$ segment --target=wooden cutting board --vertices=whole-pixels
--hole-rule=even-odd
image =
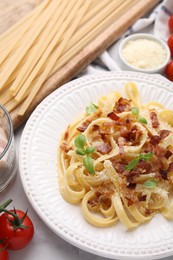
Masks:
[[[11,115],[15,129],[23,123],[30,115],[39,103],[49,94],[57,88],[70,80],[76,75],[90,63],[99,55],[119,38],[123,32],[124,32],[138,19],[157,4],[160,0],[139,0],[136,5],[131,8],[126,12],[117,20],[112,24],[103,32],[81,51],[69,62],[61,69],[47,80],[42,87],[41,91],[37,95],[26,114],[22,117],[18,116],[18,108],[11,112]],[[6,30],[35,7],[41,0],[0,0],[0,34]]]

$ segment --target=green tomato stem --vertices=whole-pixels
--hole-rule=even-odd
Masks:
[[[2,211],[3,213],[5,209],[12,201],[12,199],[8,199],[6,202],[1,205],[0,206],[0,214]]]

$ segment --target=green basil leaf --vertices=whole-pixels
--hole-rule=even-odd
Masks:
[[[86,154],[91,154],[96,151],[95,147],[89,146],[91,147],[87,147],[86,150]]]
[[[97,111],[98,107],[98,106],[92,103],[90,103],[90,105],[86,107],[86,114],[90,115],[91,114],[92,114]]]
[[[126,170],[133,170],[136,166],[140,160],[148,161],[153,155],[153,152],[149,152],[145,154],[139,154],[137,158],[134,159],[127,165],[125,167]]]
[[[147,124],[147,120],[146,119],[142,117],[138,117],[138,120],[143,124]]]
[[[143,160],[146,161],[147,161],[153,156],[153,152],[148,152],[148,153],[143,155]]]
[[[131,110],[132,114],[137,115],[139,114],[139,109],[137,107],[133,107]]]
[[[85,150],[81,148],[77,148],[76,150],[76,154],[83,155],[87,154],[86,153],[86,151]]]
[[[127,165],[125,167],[126,170],[133,170],[135,168],[139,161],[139,158],[137,158],[133,160]]]
[[[95,172],[94,168],[93,159],[89,156],[85,156],[83,162],[84,165],[86,169],[90,174],[94,174]]]
[[[144,186],[148,188],[155,188],[157,184],[157,182],[156,181],[151,179],[152,180],[148,180],[143,183]]]
[[[74,143],[76,147],[82,149],[80,148],[84,149],[83,148],[86,143],[86,139],[85,135],[81,134],[75,137],[77,138],[74,139]]]

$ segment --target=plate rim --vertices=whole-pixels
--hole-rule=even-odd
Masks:
[[[26,195],[34,210],[39,216],[44,223],[55,233],[63,239],[69,243],[83,250],[99,256],[116,259],[137,259],[135,260],[144,259],[159,259],[163,257],[167,257],[173,255],[173,246],[165,252],[164,251],[159,254],[155,253],[156,254],[134,255],[127,255],[122,253],[105,252],[105,250],[101,251],[96,250],[91,246],[89,246],[69,237],[60,230],[55,229],[55,223],[51,221],[47,221],[46,214],[47,214],[46,209],[42,211],[39,205],[40,202],[34,199],[33,192],[30,185],[28,189],[26,178],[27,175],[23,173],[24,171],[24,167],[22,163],[22,147],[26,141],[25,137],[28,130],[32,128],[32,124],[37,121],[37,113],[42,112],[43,108],[45,109],[53,103],[57,98],[61,98],[62,95],[66,95],[72,91],[78,88],[82,85],[91,82],[96,82],[108,79],[123,79],[128,80],[128,78],[134,78],[134,80],[144,80],[149,82],[153,79],[155,84],[157,82],[162,83],[162,88],[171,91],[172,87],[170,82],[161,76],[145,74],[143,73],[125,71],[121,72],[104,72],[92,75],[87,75],[73,80],[65,84],[53,92],[44,99],[37,107],[33,112],[27,121],[22,133],[19,146],[19,172],[23,188]]]

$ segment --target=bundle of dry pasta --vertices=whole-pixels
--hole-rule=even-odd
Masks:
[[[44,82],[53,74],[60,69],[77,54],[100,33],[109,25],[123,14],[127,10],[135,4],[138,0],[78,0],[44,0],[30,13],[11,28],[0,36],[0,46],[1,50],[0,63],[0,103],[5,106],[10,112],[19,107],[19,115],[23,115],[27,110],[41,88]]]
[[[92,103],[86,108],[86,112],[79,117],[76,121],[69,125],[63,136],[59,145],[58,160],[59,190],[64,199],[70,203],[81,203],[81,208],[83,215],[88,222],[95,226],[102,227],[106,227],[112,225],[118,220],[128,229],[134,228],[143,223],[153,218],[156,213],[161,213],[165,218],[169,219],[173,218],[173,120],[171,116],[173,112],[164,108],[162,105],[156,102],[151,102],[147,104],[142,104],[135,84],[132,81],[125,86],[127,98],[123,98],[120,93],[113,92],[106,96],[100,97],[97,105]]]

